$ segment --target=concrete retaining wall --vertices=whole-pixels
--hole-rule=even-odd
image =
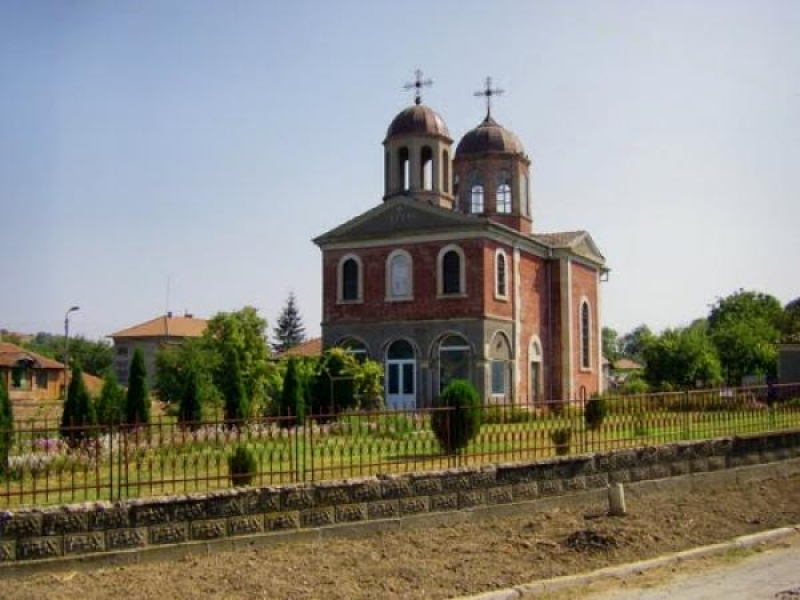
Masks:
[[[569,457],[533,463],[503,464],[432,472],[389,475],[352,480],[263,488],[244,488],[186,496],[152,498],[112,503],[92,503],[0,512],[0,570],[36,561],[103,555],[188,544],[238,540],[243,537],[295,534],[338,525],[387,521],[448,512],[533,501],[604,488],[610,483],[647,481],[800,458],[800,431],[676,444]]]

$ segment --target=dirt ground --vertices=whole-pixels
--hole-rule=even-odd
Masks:
[[[560,575],[578,573],[725,540],[763,530],[800,523],[800,475],[787,479],[766,480],[743,489],[720,489],[691,496],[661,493],[638,497],[629,492],[627,499],[629,514],[625,517],[604,516],[605,505],[586,504],[578,508],[549,510],[511,516],[490,516],[477,522],[408,529],[353,538],[327,539],[311,543],[296,541],[270,547],[236,552],[220,552],[111,568],[84,566],[77,570],[12,577],[0,582],[0,598],[27,599],[55,598],[87,600],[123,596],[128,600],[140,599],[203,598],[369,599],[380,598],[445,598],[482,592]]]

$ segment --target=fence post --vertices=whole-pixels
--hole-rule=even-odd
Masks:
[[[683,395],[683,421],[684,429],[683,436],[684,440],[688,440],[690,433],[690,391],[686,390]]]

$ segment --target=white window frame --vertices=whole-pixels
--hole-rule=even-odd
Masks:
[[[582,297],[579,303],[578,317],[579,327],[579,349],[580,353],[579,358],[580,371],[585,372],[593,372],[592,357],[592,348],[593,342],[591,305],[586,297]],[[586,323],[584,323],[584,308],[586,311]],[[584,360],[584,357],[588,357],[588,366]]]
[[[363,302],[363,264],[361,258],[357,254],[349,253],[340,258],[337,267],[337,304],[354,304]],[[343,269],[345,262],[351,259],[355,261],[358,267],[357,288],[357,297],[354,299],[344,299],[344,286]]]
[[[385,297],[386,301],[408,301],[413,300],[413,277],[414,279],[413,259],[410,253],[403,249],[396,249],[390,253],[387,257],[385,265]],[[405,257],[408,262],[408,284],[407,293],[398,295],[394,293],[393,285],[393,277],[392,264],[394,259],[400,256]]]
[[[466,259],[464,251],[460,246],[454,244],[450,244],[441,248],[437,256],[437,298],[441,298],[466,297]],[[459,291],[456,293],[444,293],[443,258],[449,251],[455,251],[459,256]]]
[[[508,300],[509,278],[508,257],[506,253],[503,249],[497,249],[495,253],[494,270],[494,297],[497,299],[506,301]],[[501,256],[503,260],[504,270],[504,290],[501,294],[500,285],[500,262]]]

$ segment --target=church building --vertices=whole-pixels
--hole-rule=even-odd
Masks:
[[[421,87],[429,83],[417,71],[415,102],[392,119],[384,140],[384,195],[380,204],[314,239],[322,254],[323,301],[322,332],[323,347],[339,346],[384,364],[387,407],[411,409],[431,406],[442,389],[454,378],[470,380],[486,403],[507,403],[536,406],[546,402],[588,397],[602,389],[600,283],[607,271],[603,256],[587,231],[541,233],[535,229],[530,183],[531,162],[517,136],[493,119],[490,98],[500,92],[486,82],[486,117],[459,140],[453,153],[453,138],[439,113],[421,103]]]

